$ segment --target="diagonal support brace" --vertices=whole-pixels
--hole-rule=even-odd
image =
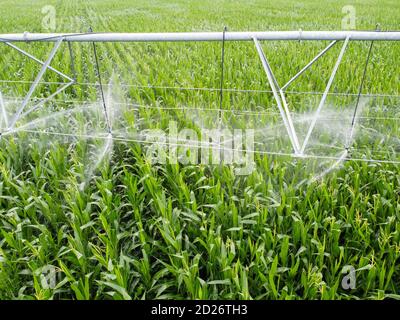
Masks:
[[[14,129],[16,122],[19,120],[22,113],[29,101],[40,81],[46,71],[49,67],[51,62],[64,39],[63,37],[60,37],[55,44],[48,58],[42,65],[42,67],[31,86],[21,105],[17,111],[16,112],[10,124],[8,129],[10,130]]]
[[[287,131],[295,154],[299,154],[300,147],[297,135],[295,131],[288,107],[282,91],[279,86],[261,46],[257,38],[254,37],[253,40],[255,44],[257,51],[263,66],[268,79],[270,85],[282,119],[285,127]]]
[[[345,40],[337,60],[335,65],[332,71],[331,75],[324,92],[316,111],[313,117],[312,122],[307,133],[300,151],[302,155],[303,154],[313,131],[315,127],[317,121],[321,110],[325,103],[328,94],[335,78],[338,69],[340,65],[346,50],[348,44],[350,39],[349,35]]]
[[[284,90],[301,75],[306,71],[316,62],[330,50],[337,42],[336,40],[332,42],[325,48],[316,56],[304,67],[294,76],[281,88],[283,92]]]
[[[4,122],[6,129],[8,126],[8,118],[2,94],[0,91],[0,106],[1,112],[0,129],[3,123]]]
[[[43,66],[46,63],[27,52],[13,44],[9,42],[5,42],[6,45],[14,49],[24,55]],[[49,65],[48,68],[50,70],[54,72],[72,82],[75,79],[73,79],[67,75]],[[68,43],[69,45],[71,44],[69,43]]]

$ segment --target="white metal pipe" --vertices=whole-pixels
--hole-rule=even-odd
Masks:
[[[290,118],[290,114],[285,104],[283,108],[278,91],[280,89],[276,79],[271,69],[267,59],[259,42],[255,37],[253,40],[263,66],[264,70],[266,74],[276,102],[282,118],[292,144],[293,149],[296,154],[298,153],[300,148],[295,130],[291,121],[288,121],[288,118]]]
[[[68,33],[64,34],[58,33],[27,33],[7,34],[0,34],[0,42],[12,42],[35,41],[56,42],[61,37],[68,42],[159,42],[188,41],[222,41],[224,34],[223,32],[201,32],[155,33]],[[225,32],[225,41],[251,41],[255,38],[259,40],[320,40],[339,41],[349,38],[353,41],[400,41],[400,31],[387,32],[383,31],[300,31],[277,31],[255,32]]]
[[[346,38],[332,72],[326,87],[317,109],[313,117],[312,122],[305,138],[301,149],[301,154],[304,153],[306,147],[313,131],[319,116],[321,110],[324,105],[329,91],[332,85],[344,55],[350,38]]]
[[[335,41],[331,42],[327,47],[316,56],[304,67],[294,76],[280,89],[284,92],[286,88],[301,75],[307,70],[320,58],[326,53],[330,50],[331,47],[337,43],[336,39]]]
[[[44,62],[32,55],[9,42],[5,42],[5,44],[11,47],[19,52],[24,55],[35,61],[43,66],[45,62]],[[54,68],[49,65],[47,69],[51,70],[61,76],[72,82],[75,80],[71,78],[65,74]]]
[[[295,145],[296,145],[295,153],[298,154],[300,149],[300,146],[295,128],[293,124],[293,123],[291,115],[285,95],[282,89],[279,89],[279,93],[281,97],[281,101],[285,110],[286,114],[290,129],[291,129]]]
[[[8,118],[6,110],[5,105],[2,94],[0,91],[0,107],[2,114],[2,120],[0,122],[0,127],[3,121],[4,121],[5,125],[5,127],[8,127]]]
[[[54,57],[56,53],[62,42],[62,38],[59,38],[53,48],[48,58],[44,64],[43,64],[41,69],[36,77],[23,101],[21,105],[15,114],[13,119],[11,122],[9,129],[13,129],[16,123],[19,119],[21,114],[28,103],[39,82],[43,76]]]
[[[72,82],[66,83],[66,84],[62,86],[49,96],[48,97],[43,99],[28,110],[21,114],[20,117],[21,118],[36,110],[37,109],[45,103],[53,98],[57,95],[62,92],[75,83],[73,80]]]

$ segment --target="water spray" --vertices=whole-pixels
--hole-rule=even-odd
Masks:
[[[229,32],[225,29],[221,32],[155,33],[94,33],[91,28],[88,33],[62,34],[38,34],[32,33],[0,35],[0,42],[23,54],[41,65],[41,69],[32,83],[28,92],[14,115],[8,116],[3,97],[0,92],[0,111],[1,119],[0,138],[12,134],[30,130],[45,122],[46,117],[30,121],[20,126],[15,125],[20,121],[52,99],[58,94],[63,92],[70,86],[84,85],[76,82],[76,72],[73,63],[71,42],[87,42],[92,43],[99,90],[101,103],[107,128],[107,135],[95,136],[101,139],[106,138],[104,153],[108,152],[114,137],[112,131],[112,119],[110,119],[110,103],[105,99],[96,42],[165,42],[222,41],[221,64],[221,76],[220,95],[219,122],[222,122],[222,110],[223,92],[229,88],[223,88],[224,65],[224,49],[225,41],[252,41],[258,54],[270,87],[279,111],[278,115],[283,123],[283,132],[278,134],[290,141],[291,152],[287,154],[294,158],[303,159],[313,157],[308,148],[319,119],[337,72],[349,43],[353,41],[372,41],[364,68],[362,80],[357,96],[357,100],[351,123],[351,127],[342,153],[336,158],[337,162],[328,169],[328,171],[339,165],[343,161],[349,159],[350,149],[354,136],[359,109],[360,99],[372,50],[373,41],[400,41],[400,32],[360,31],[284,31],[262,32]],[[322,57],[334,47],[336,43],[344,43],[334,65],[316,112],[312,115],[310,127],[302,144],[299,143],[299,139],[285,94],[288,87]],[[283,86],[279,85],[261,45],[261,41],[276,41],[274,40],[289,41],[321,41],[328,40],[333,41],[319,53]],[[28,104],[32,101],[33,95],[43,76],[47,70],[54,72],[69,81],[63,84],[48,97],[28,108]],[[43,61],[16,46],[16,42],[52,42],[54,45],[47,59]],[[67,44],[72,61],[71,70],[75,74],[71,77],[49,65],[63,43]],[[287,155],[282,149],[277,152],[270,152],[278,155]],[[54,119],[60,115],[53,114],[50,119]],[[261,154],[269,152],[255,151]],[[73,111],[80,111],[79,107]],[[66,134],[60,131],[60,135]]]

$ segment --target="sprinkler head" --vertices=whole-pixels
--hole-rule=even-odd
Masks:
[[[347,157],[348,155],[352,156],[351,155],[349,148],[350,147],[346,147],[344,153],[343,152],[344,157]]]

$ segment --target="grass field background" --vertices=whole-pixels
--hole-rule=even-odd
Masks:
[[[398,165],[349,161],[320,181],[299,186],[299,182],[310,172],[307,162],[287,158],[256,154],[256,170],[248,176],[236,176],[231,166],[175,165],[152,165],[146,160],[142,146],[132,142],[114,142],[113,155],[87,176],[87,154],[96,154],[86,141],[70,142],[26,134],[1,138],[0,148],[0,299],[310,299],[399,298],[400,207],[399,202],[400,182]],[[43,32],[41,8],[49,4],[56,8],[56,32],[87,32],[90,26],[96,32],[222,31],[225,25],[230,31],[297,30],[341,30],[342,6],[352,5],[356,8],[357,30],[374,30],[379,22],[381,30],[399,30],[400,5],[398,1],[182,1],[17,1],[2,0],[0,4],[0,33]],[[150,127],[163,128],[170,119],[181,120],[182,127],[189,122],[177,111],[167,111],[163,107],[182,106],[219,107],[219,91],[169,90],[163,87],[219,88],[221,43],[210,43],[98,44],[102,76],[108,84],[111,78],[120,84],[116,90],[124,100],[155,108],[140,108],[126,123],[140,117]],[[363,92],[390,94],[370,102],[375,115],[398,117],[400,78],[400,43],[376,43]],[[226,46],[224,88],[270,90],[253,44],[228,42]],[[88,84],[97,82],[91,44],[73,44],[78,85],[74,86],[45,106],[46,113],[68,109],[72,104],[69,100],[96,102],[100,96],[96,87]],[[328,43],[304,43],[264,42],[263,47],[278,78],[284,83]],[[351,43],[333,87],[334,92],[357,93],[369,43]],[[39,67],[1,44],[0,49],[0,80],[32,81]],[[271,94],[263,92],[228,92],[224,94],[223,110],[276,112]],[[296,91],[322,91],[341,47],[337,46],[292,88]],[[346,291],[341,287],[342,269],[346,264],[358,269],[356,289]],[[361,138],[357,141],[358,157],[368,157],[372,148],[379,154],[383,140]],[[29,88],[29,83],[0,83],[0,90],[6,97],[22,97]],[[295,112],[307,111],[314,96],[293,94],[288,98]],[[64,46],[51,65],[72,75],[68,47]],[[20,43],[20,47],[44,59],[50,50],[50,45]],[[376,125],[393,138],[398,137],[397,121],[388,120]],[[56,269],[56,285],[49,288],[43,284],[43,273],[49,266]],[[44,97],[57,88],[56,84],[41,84],[35,95]],[[329,104],[355,106],[352,98],[329,98]],[[49,82],[62,81],[56,74],[48,72],[43,79]],[[254,116],[266,122],[277,119],[265,114]],[[397,160],[395,145],[385,156]],[[228,112],[227,123],[236,115]]]

